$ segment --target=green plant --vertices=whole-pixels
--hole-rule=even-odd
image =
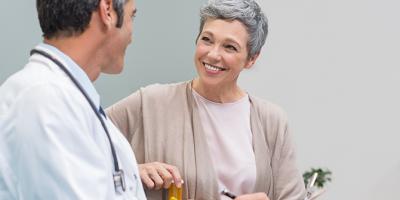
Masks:
[[[324,170],[320,168],[311,168],[311,170],[303,173],[303,177],[305,185],[307,186],[310,179],[313,175],[314,173],[318,173],[318,175],[314,184],[316,186],[319,188],[323,188],[326,183],[331,181],[332,180],[331,178],[332,172],[329,170],[328,169]]]

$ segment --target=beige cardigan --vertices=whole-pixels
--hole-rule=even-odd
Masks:
[[[158,161],[177,166],[185,182],[183,194],[184,199],[208,200],[219,200],[220,198],[215,174],[200,121],[196,104],[192,95],[191,82],[161,85],[151,85],[141,89],[107,109],[107,114],[115,124],[125,135],[131,144],[139,164]],[[295,153],[289,136],[286,117],[280,108],[268,102],[249,95],[251,106],[251,128],[253,135],[253,145],[256,161],[257,177],[254,192],[265,192],[271,200],[303,200],[305,195],[303,180],[295,166]],[[146,193],[149,200],[162,200],[162,191],[148,191]]]

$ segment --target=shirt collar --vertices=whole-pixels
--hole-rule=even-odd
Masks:
[[[36,48],[44,50],[49,53],[54,54],[57,58],[62,59],[60,63],[64,63],[66,68],[82,87],[96,107],[96,108],[100,108],[100,97],[95,88],[93,84],[87,75],[78,64],[75,63],[72,59],[57,48],[51,45],[43,43],[40,43]]]

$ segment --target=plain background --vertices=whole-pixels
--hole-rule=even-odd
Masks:
[[[257,63],[253,68],[242,73],[240,84],[252,94],[262,97],[280,105],[287,111],[291,124],[291,128],[296,144],[299,168],[303,171],[312,167],[327,167],[333,172],[333,179],[322,199],[327,200],[355,199],[372,200],[380,199],[389,200],[400,200],[400,87],[400,25],[400,2],[393,0],[286,0],[282,1],[262,0],[260,4],[268,16],[270,24],[270,32],[267,42]],[[102,97],[102,105],[107,106],[128,95],[140,87],[153,83],[164,83],[182,81],[190,79],[196,74],[192,62],[199,21],[198,10],[205,1],[172,0],[168,1],[136,0],[138,11],[134,24],[134,42],[128,49],[124,73],[116,76],[103,75],[96,82],[96,87]],[[41,41],[41,33],[36,16],[35,1],[2,1],[2,12],[0,12],[0,83],[4,82],[7,77],[21,68],[27,62],[29,50]]]

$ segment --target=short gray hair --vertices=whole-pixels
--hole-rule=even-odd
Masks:
[[[209,0],[200,10],[200,27],[199,36],[201,32],[207,19],[211,18],[214,19],[237,20],[244,24],[246,28],[249,35],[249,40],[247,45],[248,49],[248,57],[250,58],[259,53],[261,49],[265,42],[267,36],[268,30],[268,26],[267,19],[260,7],[255,0]]]

